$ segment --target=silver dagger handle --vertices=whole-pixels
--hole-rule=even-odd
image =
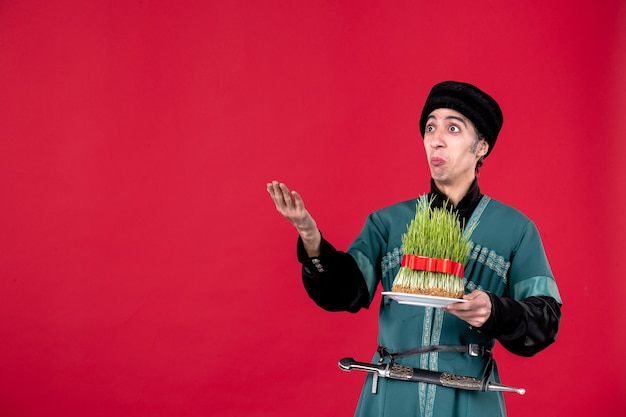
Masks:
[[[339,368],[345,371],[360,370],[374,373],[380,375],[378,376],[387,377],[387,366],[383,364],[384,365],[380,365],[358,362],[351,358],[344,358],[339,361]]]

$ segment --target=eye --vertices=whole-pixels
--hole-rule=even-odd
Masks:
[[[432,125],[428,125],[427,127],[426,125],[425,132],[429,132],[430,133],[434,131],[434,127]]]
[[[451,131],[449,132],[455,133],[459,133],[460,131],[459,127],[454,125],[453,125],[451,126],[450,126],[449,130]]]

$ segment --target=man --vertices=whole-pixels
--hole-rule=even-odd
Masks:
[[[470,259],[465,268],[465,302],[451,304],[444,308],[403,305],[384,296],[380,306],[378,343],[380,347],[373,360],[389,361],[388,352],[396,352],[395,363],[406,366],[499,381],[499,374],[489,354],[497,339],[510,352],[523,356],[532,356],[555,341],[561,316],[561,299],[536,227],[527,217],[513,208],[482,194],[477,183],[476,172],[493,149],[503,121],[502,111],[494,99],[473,85],[454,81],[447,81],[435,85],[427,98],[420,119],[420,127],[427,159],[432,177],[429,197],[434,208],[450,203],[468,228],[474,226]],[[306,209],[301,196],[276,180],[266,185],[278,211],[294,225],[299,233],[297,254],[302,266],[303,282],[310,297],[325,310],[355,312],[369,305],[380,282],[384,291],[390,291],[402,257],[401,237],[416,212],[416,199],[386,207],[369,215],[362,230],[346,252],[339,251],[323,238],[313,218]],[[427,384],[380,378],[375,384],[371,373],[365,383],[356,412],[356,416],[506,416],[502,393],[462,390]],[[485,347],[480,355],[446,351],[441,346],[471,345]],[[426,346],[434,351],[405,356],[396,353]]]

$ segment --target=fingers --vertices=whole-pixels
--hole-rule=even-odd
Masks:
[[[277,210],[284,216],[288,218],[293,223],[302,226],[303,220],[306,220],[308,213],[304,207],[304,203],[300,195],[295,191],[290,191],[286,185],[277,181],[267,183],[267,190],[274,202]],[[305,227],[308,224],[304,224]]]
[[[489,317],[491,312],[491,304],[489,296],[483,291],[476,290],[469,294],[464,296],[464,299],[469,301],[465,303],[456,303],[448,305],[445,309],[448,312],[467,322],[472,326],[479,327],[483,325]]]
[[[300,195],[295,191],[291,191],[291,193],[290,197],[293,197],[293,201],[296,207],[296,209],[300,209],[298,210],[304,209],[304,203]]]
[[[285,207],[293,204],[293,200],[291,196],[290,192],[286,185],[277,181],[272,182],[267,184],[267,190],[278,207]]]
[[[292,199],[290,191],[286,185],[280,182],[279,186],[280,192],[285,203],[288,206],[293,204],[293,199]]]
[[[445,310],[452,313],[454,312],[458,312],[467,311],[472,308],[467,305],[469,303],[463,303],[459,302],[455,303],[449,304],[443,308]]]
[[[460,310],[474,310],[486,307],[487,304],[490,304],[488,295],[484,292],[479,290],[474,290],[472,293],[464,295],[463,299],[469,301],[465,303],[457,303],[453,305]]]
[[[475,290],[470,293],[471,294],[464,295],[464,297],[463,298],[467,300],[473,300],[482,296],[482,295],[486,295],[483,291],[477,290]]]

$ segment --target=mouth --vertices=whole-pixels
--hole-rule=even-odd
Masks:
[[[432,157],[431,160],[431,165],[434,166],[440,166],[444,164],[445,164],[445,160],[442,158],[436,157]]]

